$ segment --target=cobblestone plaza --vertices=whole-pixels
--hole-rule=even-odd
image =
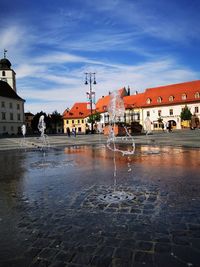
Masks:
[[[114,153],[106,148],[106,137],[96,135],[92,136],[79,136],[70,139],[65,136],[49,136],[50,147],[44,151],[40,149],[39,139],[32,137],[26,139],[26,147],[20,147],[21,138],[0,139],[0,235],[0,266],[26,267],[43,266],[57,267],[62,266],[97,266],[101,267],[128,266],[156,266],[160,267],[187,266],[200,266],[200,182],[199,178],[200,152],[200,131],[182,131],[170,133],[155,133],[150,136],[135,136],[136,150],[133,156],[123,156],[119,153]],[[115,191],[122,192],[128,197],[121,200],[114,200],[108,201],[104,198]],[[126,142],[122,146],[129,146]],[[116,176],[113,175],[116,168]]]

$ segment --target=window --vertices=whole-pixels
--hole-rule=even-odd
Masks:
[[[170,102],[173,102],[174,100],[174,96],[170,96],[169,99]]]
[[[181,96],[182,100],[186,100],[187,99],[187,95],[185,94],[186,93],[182,94],[182,98]]]
[[[198,92],[195,93],[195,98],[200,98],[200,93]]]
[[[1,103],[1,107],[4,108],[5,106],[5,102],[3,100]]]
[[[84,123],[84,120],[82,120],[82,123]]]
[[[12,125],[11,127],[11,131],[13,132],[14,131],[14,127]]]
[[[158,116],[161,117],[161,110],[158,110]]]
[[[147,98],[146,103],[149,104],[150,104],[152,100],[149,98]]]
[[[6,113],[4,112],[2,112],[2,120],[6,120]]]
[[[170,108],[169,113],[170,116],[173,115],[173,109],[171,109]]]
[[[72,120],[72,123],[74,123],[74,120]]]
[[[10,113],[10,120],[13,120],[13,113]]]
[[[162,98],[160,97],[158,97],[157,100],[158,103],[161,103],[162,102]]]
[[[21,114],[18,113],[17,116],[18,121],[22,120],[21,119]]]
[[[78,118],[78,123],[80,123],[80,120]]]
[[[195,108],[195,113],[199,113],[199,109],[197,105]]]
[[[17,110],[20,110],[20,104],[17,104]]]
[[[147,117],[150,117],[150,111],[147,111]]]
[[[6,76],[6,75],[5,71],[2,71],[2,76]]]
[[[69,124],[69,122],[70,121],[66,120],[66,124]]]
[[[13,104],[11,103],[9,103],[10,110],[11,109],[13,108]]]

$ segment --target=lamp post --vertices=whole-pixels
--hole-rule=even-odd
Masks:
[[[90,73],[85,73],[85,85],[88,85],[89,82],[89,92],[87,92],[88,97],[89,99],[90,105],[91,121],[91,132],[93,135],[94,131],[93,126],[94,123],[92,115],[93,113],[92,104],[93,100],[93,96],[95,96],[95,92],[93,91],[92,90],[92,84],[96,85],[96,81],[95,74],[97,73],[93,73],[89,72]]]

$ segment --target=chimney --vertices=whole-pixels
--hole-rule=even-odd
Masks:
[[[127,91],[127,95],[130,96],[130,87],[128,85]]]
[[[135,95],[139,94],[138,93],[137,89],[135,92]]]

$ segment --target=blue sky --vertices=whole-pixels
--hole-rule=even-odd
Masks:
[[[157,86],[200,79],[200,66],[199,62],[200,48],[200,1],[196,0],[86,0],[36,0],[32,1],[24,0],[0,0],[0,49],[3,58],[3,48],[8,49],[7,57],[11,62],[16,73],[18,94],[26,100],[25,111],[38,112],[43,111],[50,113],[56,110],[61,113],[68,107],[72,107],[75,102],[85,102],[89,87],[84,84],[85,72],[96,72],[97,83],[94,87],[97,99],[111,91],[124,87],[130,86],[132,95],[136,90],[142,93],[146,88]]]

